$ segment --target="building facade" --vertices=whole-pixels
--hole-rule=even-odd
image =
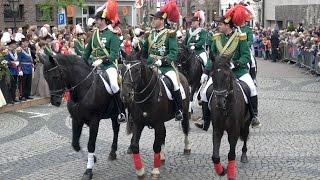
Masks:
[[[265,27],[273,27],[277,25],[281,28],[286,28],[291,22],[296,27],[299,23],[303,23],[306,27],[311,27],[320,25],[319,17],[320,15],[320,0],[269,0],[265,0],[265,4],[264,9],[265,13],[264,17],[265,21],[264,20]]]
[[[13,8],[12,4],[10,4],[8,0],[1,0],[0,3],[0,28],[7,28],[22,27],[26,25],[26,24],[33,25],[41,26],[44,24],[49,24],[52,26],[56,24],[56,17],[54,12],[54,8],[50,9],[51,13],[50,20],[48,21],[43,19],[43,12],[40,7],[40,3],[42,3],[46,1],[47,0],[20,0],[14,9],[15,9],[17,13],[12,12]],[[15,17],[14,19],[14,15],[15,13]],[[16,23],[13,22],[16,21]]]
[[[51,26],[58,26],[58,19],[57,21],[58,14],[58,10],[53,7],[50,10],[51,17],[43,18],[44,11],[40,8],[40,4],[48,0],[19,0],[18,5],[14,5],[17,13],[14,20],[12,10],[12,4],[9,3],[9,0],[0,0],[0,28],[7,28],[22,27],[27,24],[32,25],[37,25],[39,28],[45,24],[49,24]],[[73,7],[70,14],[66,13],[66,24],[76,24],[80,23],[86,25],[88,18],[94,16],[96,9],[103,5],[107,0],[87,0],[82,8],[78,7]],[[135,0],[118,0],[119,9],[118,10],[121,23],[125,24],[134,25],[136,24],[136,17]]]

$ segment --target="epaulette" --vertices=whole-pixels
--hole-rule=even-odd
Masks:
[[[168,37],[176,37],[176,30],[169,30],[168,33]]]
[[[247,34],[245,33],[239,33],[238,38],[239,36],[239,40],[247,40]]]
[[[217,38],[222,34],[220,33],[217,33],[213,34],[212,38],[213,40],[217,40]]]

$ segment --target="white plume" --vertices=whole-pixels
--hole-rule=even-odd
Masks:
[[[95,19],[91,18],[88,18],[87,24],[89,27],[93,26],[94,22],[95,24]]]

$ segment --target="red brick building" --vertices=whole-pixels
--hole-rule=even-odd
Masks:
[[[43,13],[39,6],[40,2],[44,2],[47,0],[16,0],[14,1],[19,1],[18,3],[16,17],[16,26],[18,27],[22,27],[26,25],[26,24],[33,25],[41,26],[44,24],[50,24],[51,26],[56,25],[56,20],[55,11],[52,7],[51,14],[51,21],[46,21],[42,18]],[[0,28],[5,29],[3,28],[9,27],[13,28],[14,26],[14,20],[12,11],[12,7],[9,2],[14,0],[1,0],[0,3]]]

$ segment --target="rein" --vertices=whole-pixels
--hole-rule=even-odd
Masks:
[[[132,65],[129,64],[127,67],[127,69],[124,74],[124,78],[128,72],[129,73],[130,81],[132,82],[125,82],[125,81],[122,83],[132,85],[134,83],[133,80],[132,76],[131,69],[132,68],[136,66],[141,64],[141,62],[134,61],[134,62],[138,62]],[[147,101],[152,95],[156,88],[159,81],[159,77],[156,77],[156,81],[151,91],[143,100],[137,101],[134,98],[134,102],[138,104],[141,104]],[[153,70],[152,76],[150,80],[146,86],[140,91],[135,91],[134,89],[134,95],[137,94],[143,94],[151,85],[155,72]]]
[[[46,71],[45,72],[45,73],[50,72],[51,72],[56,69],[59,71],[60,77],[64,82],[64,88],[58,90],[52,91],[50,91],[50,95],[53,96],[55,96],[61,98],[63,97],[63,92],[62,95],[58,95],[57,93],[58,93],[66,91],[73,91],[75,89],[87,80],[93,73],[97,67],[94,67],[91,71],[85,78],[80,81],[75,85],[70,88],[67,87],[67,84],[65,78],[63,78],[62,74],[62,70],[64,70],[64,69],[55,59],[56,66]]]

